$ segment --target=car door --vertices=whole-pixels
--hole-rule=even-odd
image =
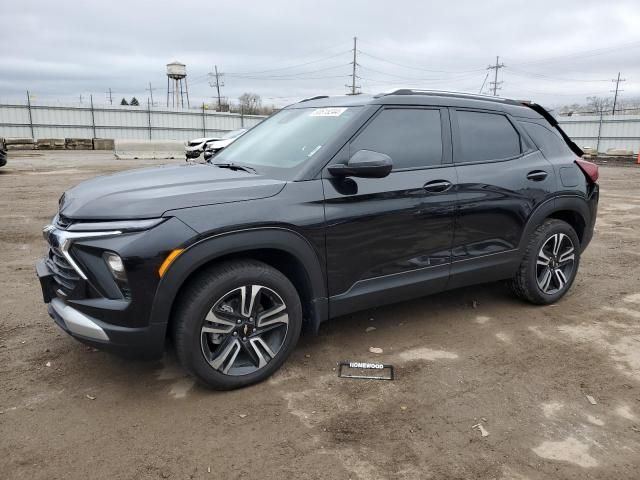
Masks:
[[[325,197],[327,271],[331,317],[364,308],[436,292],[445,288],[449,273],[456,196],[454,187],[457,182],[456,173],[451,161],[451,146],[448,111],[440,108],[386,106],[377,112],[329,164],[344,163],[358,150],[369,150],[389,155],[395,166],[386,178],[334,178],[326,169],[322,172]]]
[[[466,109],[451,109],[454,161],[458,179],[458,209],[452,253],[452,267],[449,287],[454,288],[470,284],[506,278],[519,263],[518,247],[526,223],[533,210],[550,197],[555,186],[555,176],[552,166],[533,145],[523,131],[508,115],[501,112]]]

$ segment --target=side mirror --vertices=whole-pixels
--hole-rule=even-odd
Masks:
[[[380,178],[388,176],[392,169],[393,165],[392,159],[387,155],[382,153],[366,150],[359,150],[350,158],[347,164],[341,164],[331,165],[328,169],[333,176],[340,177]]]

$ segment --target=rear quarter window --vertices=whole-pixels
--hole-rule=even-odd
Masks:
[[[536,123],[520,121],[520,124],[531,138],[536,145],[547,159],[550,159],[555,157],[570,156],[574,154],[559,133]]]
[[[457,110],[456,114],[458,126],[458,135],[461,158],[456,159],[457,162],[471,162],[501,160],[515,157],[521,154],[521,145],[520,136],[507,117],[501,114]]]

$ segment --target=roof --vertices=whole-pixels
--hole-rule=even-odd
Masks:
[[[289,107],[291,108],[353,106],[374,105],[419,105],[465,107],[471,107],[508,112],[518,116],[538,118],[540,115],[527,106],[524,101],[503,98],[501,97],[461,92],[433,90],[424,90],[404,88],[372,95],[317,96],[305,99]]]

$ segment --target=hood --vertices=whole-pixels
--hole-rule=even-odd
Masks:
[[[165,211],[197,206],[266,198],[277,194],[285,186],[285,181],[272,179],[251,173],[200,164],[186,164],[182,165],[138,169],[100,177],[86,181],[68,190],[61,199],[60,214],[73,219],[131,219],[160,217]]]

